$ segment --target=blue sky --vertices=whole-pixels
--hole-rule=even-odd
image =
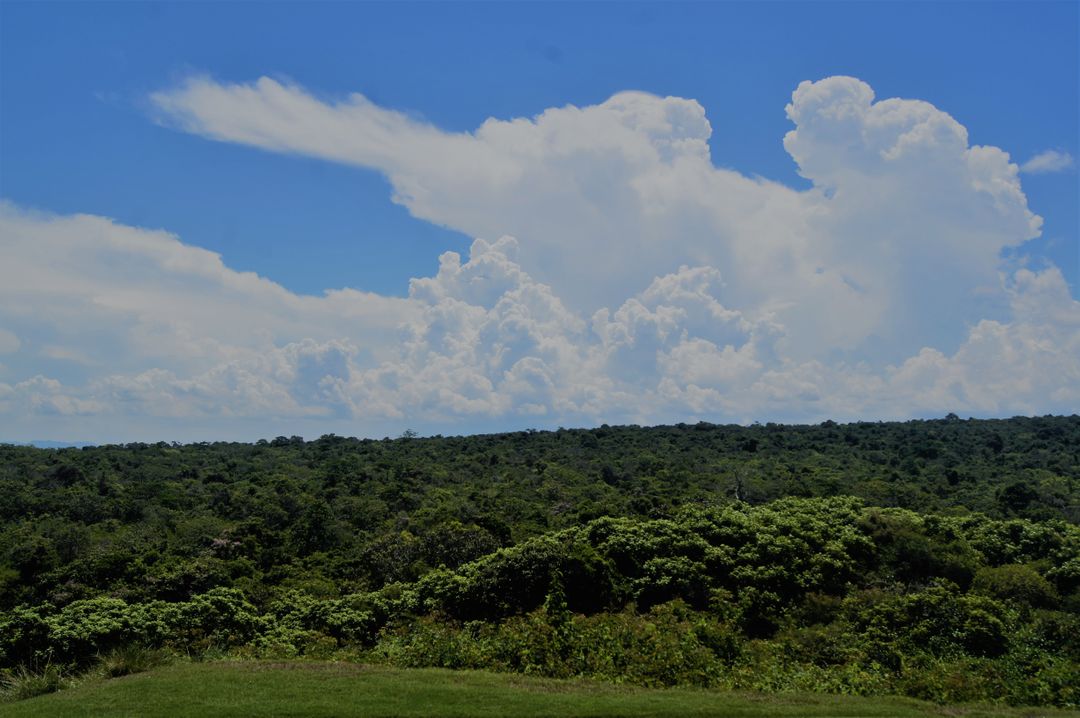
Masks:
[[[5,293],[0,311],[0,439],[252,438],[277,433],[386,434],[409,427],[442,433],[607,421],[878,419],[964,411],[976,415],[1058,412],[1080,404],[1073,354],[1080,260],[1077,202],[1078,8],[1077,2],[839,3],[73,3],[4,3],[0,8],[0,196],[9,203],[0,252],[31,246],[86,250],[87,272],[134,304],[101,300],[101,290]],[[821,162],[855,140],[806,131],[784,111],[797,87],[833,76],[857,77],[861,85],[818,86],[830,103],[872,88],[874,98],[928,102],[937,114],[924,117],[914,102],[898,110],[910,123],[936,131],[947,114],[966,134],[965,147],[999,147],[1016,166],[1043,157],[1013,177],[1023,197],[992,195],[1001,219],[987,218],[988,184],[1011,182],[1003,160],[986,171],[965,156],[966,179],[932,188],[923,176],[951,177],[932,142],[918,159],[875,167]],[[708,145],[708,163],[693,146],[675,174],[662,151],[657,167],[641,169],[634,137],[601,156],[565,137],[584,137],[603,121],[566,113],[514,140],[549,148],[526,157],[500,144],[445,151],[489,120],[533,119],[551,108],[603,108],[623,90],[649,94],[617,107],[618,121],[657,146],[652,112],[668,118],[664,131]],[[247,296],[251,312],[213,329],[181,311],[202,282],[226,287],[253,271],[287,293],[286,304],[342,287],[363,292],[348,309],[321,307],[312,330],[268,320],[258,338],[226,340],[261,327],[259,309],[280,318],[282,308]],[[75,214],[113,220],[101,233],[164,230],[188,248],[218,253],[225,275],[178,276],[163,244],[152,295],[138,295],[148,259],[117,256],[116,240],[60,239]],[[400,135],[396,154],[372,145],[350,150],[350,93],[360,93]],[[524,178],[512,193],[440,179],[489,161],[492,176]],[[805,290],[768,289],[768,262],[801,263]],[[1011,367],[987,367],[991,328],[1022,358]],[[332,148],[321,147],[308,120],[345,123]],[[854,305],[867,310],[821,329],[809,318]],[[652,319],[650,341],[622,321],[639,305]],[[535,322],[507,339],[505,306]],[[472,271],[470,288],[498,274],[502,283],[466,297],[459,280]],[[865,199],[853,174],[877,178],[894,174]],[[818,193],[838,192],[847,202],[800,208]],[[32,275],[49,253],[7,262]],[[462,269],[440,272],[440,254],[456,252]],[[568,181],[589,201],[580,207],[560,192]],[[684,130],[700,107],[711,130]],[[798,125],[802,150],[786,149],[783,137]],[[147,346],[202,346],[188,356]],[[448,306],[486,310],[448,320]],[[745,208],[757,202],[776,209],[750,218]],[[74,302],[66,319],[44,308]],[[624,162],[641,172],[623,188]],[[278,109],[286,126],[259,124]],[[264,104],[282,92],[299,105]],[[659,104],[668,96],[694,102],[694,107]],[[1021,347],[1053,347],[1049,354],[1023,355]],[[814,272],[837,283],[833,289],[813,284]],[[640,238],[619,242],[658,216]],[[903,208],[927,220],[903,224]]]

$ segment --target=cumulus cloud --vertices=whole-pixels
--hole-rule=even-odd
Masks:
[[[89,394],[109,406],[128,413],[182,418],[209,416],[330,417],[343,415],[352,416],[356,409],[349,396],[348,385],[357,352],[356,346],[338,340],[322,343],[305,339],[240,359],[222,363],[205,372],[188,377],[178,376],[172,371],[156,368],[133,375],[111,375],[93,383],[87,389]]]
[[[1058,270],[1009,267],[1001,253],[1038,235],[1042,221],[1028,209],[1016,166],[999,148],[969,145],[966,129],[947,113],[918,100],[876,99],[870,86],[851,77],[800,83],[786,109],[793,126],[782,142],[811,187],[802,191],[714,166],[707,145],[713,129],[697,101],[630,92],[589,107],[554,107],[532,118],[487,121],[471,133],[449,133],[354,95],[329,103],[298,87],[264,78],[246,86],[196,78],[153,96],[163,122],[206,137],[379,169],[391,180],[395,198],[416,216],[478,236],[467,256],[445,252],[434,276],[412,279],[407,298],[389,298],[351,289],[299,296],[265,278],[231,269],[217,256],[161,231],[130,227],[89,215],[57,217],[0,204],[5,261],[0,266],[1,429],[23,415],[143,416],[178,422],[265,417],[377,427],[388,422],[430,428],[616,421],[895,418],[950,411],[990,414],[1073,411],[1080,397],[1080,308]]]
[[[265,278],[227,268],[217,254],[186,244],[167,232],[125,226],[105,218],[87,215],[55,216],[23,210],[9,203],[0,203],[0,234],[4,239],[3,261],[0,265],[0,322],[26,340],[25,356],[64,359],[109,367],[118,371],[139,370],[149,363],[164,362],[185,373],[215,366],[224,361],[263,353],[270,348],[301,339],[327,340],[347,337],[372,350],[387,346],[412,310],[407,301],[349,289],[328,291],[322,296],[300,296]]]
[[[1059,172],[1073,168],[1075,164],[1074,158],[1070,153],[1053,150],[1046,150],[1032,157],[1021,166],[1021,171],[1028,174],[1042,174]]]
[[[586,323],[563,304],[546,285],[536,282],[514,260],[518,242],[505,236],[496,242],[474,241],[466,263],[453,251],[443,254],[436,277],[412,280],[409,298],[424,306],[422,320],[409,326],[400,357],[361,377],[358,388],[368,405],[385,407],[393,414],[407,409],[435,420],[455,415],[552,414],[577,412],[594,379],[590,370],[589,343]]]
[[[713,165],[707,143],[713,131],[702,106],[693,100],[626,91],[594,106],[551,108],[532,118],[489,119],[471,133],[451,133],[377,106],[357,93],[334,103],[318,99],[297,86],[263,78],[251,84],[225,84],[198,77],[152,97],[165,122],[207,137],[375,168],[388,175],[398,201],[416,216],[479,237],[516,236],[521,264],[578,312],[616,306],[657,276],[688,266],[713,266],[725,273],[724,302],[755,316],[774,315],[788,327],[788,350],[804,357],[823,357],[834,351],[873,351],[897,361],[912,343],[955,343],[972,314],[991,310],[981,289],[996,284],[1000,252],[1038,235],[1041,219],[1029,212],[1014,163],[998,148],[969,146],[966,129],[949,115],[923,101],[894,99],[876,101],[869,85],[851,77],[834,77],[798,86],[786,111],[795,125],[783,143],[814,188],[805,193]]]
[[[1008,288],[1012,310],[1011,322],[982,320],[972,327],[965,342],[951,357],[926,347],[889,374],[889,394],[909,395],[910,406],[938,412],[949,406],[963,406],[982,414],[1020,413],[1033,414],[1052,409],[1061,412],[1073,411],[1080,403],[1080,303],[1072,299],[1060,271],[1054,268],[1038,272],[1020,270],[1013,276]]]
[[[1066,411],[1080,400],[1080,303],[1072,299],[1059,270],[1018,270],[1003,287],[1011,308],[1006,318],[975,323],[954,353],[926,346],[894,366],[799,360],[784,353],[786,330],[772,317],[753,318],[720,302],[725,281],[714,267],[685,267],[656,279],[613,310],[602,309],[586,320],[515,262],[518,243],[508,236],[493,242],[475,241],[467,258],[444,253],[436,276],[414,280],[392,342],[370,349],[383,359],[372,360],[353,339],[304,339],[225,354],[203,371],[184,370],[185,358],[134,372],[105,371],[79,385],[40,375],[0,387],[0,417],[144,416],[183,422],[252,417],[342,421],[374,427],[391,421],[439,428],[476,420],[558,423],[613,421],[653,422],[698,419],[751,420],[763,416],[793,420],[871,416],[897,417],[952,411],[983,413]],[[236,323],[239,344],[243,342],[241,327],[248,318],[242,307],[230,321],[230,305],[221,305],[219,321]],[[333,332],[333,327],[312,327],[310,333]],[[329,321],[316,313],[311,321]]]
[[[328,291],[322,296],[300,296],[263,277],[226,268],[217,254],[185,244],[167,232],[125,226],[105,218],[87,215],[57,216],[24,210],[9,203],[0,203],[0,234],[4,239],[3,260],[0,264],[0,323],[10,328],[0,338],[8,352],[4,373],[17,378],[2,398],[5,423],[17,421],[16,411],[74,414],[99,411],[176,416],[209,414],[324,415],[332,413],[336,398],[334,383],[349,364],[373,364],[393,352],[401,325],[420,315],[413,302],[348,289]],[[44,365],[54,376],[37,376]],[[67,376],[81,379],[73,387]]]
[[[62,385],[60,381],[39,374],[13,385],[0,384],[0,410],[6,414],[18,412],[23,415],[39,414],[53,416],[92,415],[106,409],[104,405],[92,399],[81,398],[76,390]]]

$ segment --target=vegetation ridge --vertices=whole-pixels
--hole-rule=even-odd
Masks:
[[[138,444],[55,450],[0,445],[0,670],[12,697],[60,686],[62,679],[112,661],[122,674],[142,650],[197,656],[332,659],[399,666],[480,669],[561,678],[598,678],[622,684],[908,696],[945,703],[985,700],[1008,704],[1074,707],[1080,702],[1080,500],[1080,416],[989,421],[949,419],[891,424],[628,427],[374,441],[325,436],[308,443],[297,437],[247,444]]]

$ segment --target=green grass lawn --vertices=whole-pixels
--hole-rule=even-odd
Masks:
[[[126,716],[152,717],[255,716],[325,717],[370,716],[917,716],[1060,716],[1080,714],[1045,709],[1005,709],[978,707],[943,707],[902,698],[855,698],[819,695],[766,695],[683,689],[658,690],[620,687],[598,682],[549,680],[483,672],[424,669],[407,670],[336,663],[296,662],[213,662],[177,664],[118,679],[90,679],[71,689],[23,701],[0,704],[0,717]]]

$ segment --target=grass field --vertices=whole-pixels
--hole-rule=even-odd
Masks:
[[[988,707],[943,707],[902,698],[857,698],[817,695],[763,695],[684,689],[655,690],[628,688],[586,681],[559,681],[471,671],[408,670],[335,663],[295,662],[216,662],[212,663],[182,663],[123,678],[88,680],[76,687],[50,695],[0,705],[0,718],[87,716],[180,717],[225,716],[353,717],[384,716],[949,716],[1076,716],[1080,713],[1040,709],[1012,709]]]

